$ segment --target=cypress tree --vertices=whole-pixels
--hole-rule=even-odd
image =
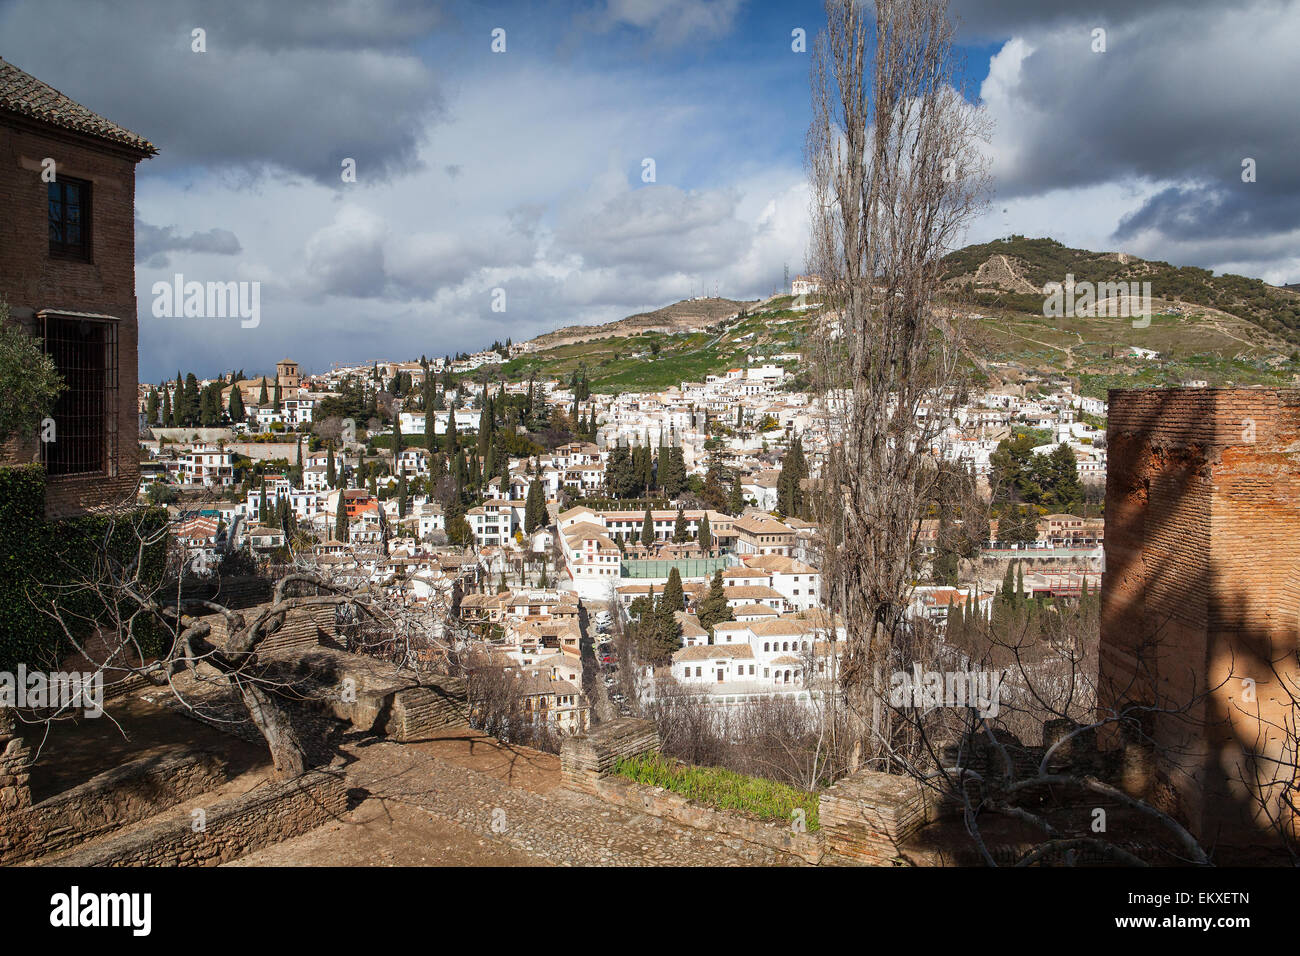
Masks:
[[[395,463],[403,448],[403,437],[401,432],[400,419],[400,412],[396,410],[394,414],[393,433],[393,453]]]
[[[683,543],[689,540],[689,535],[688,528],[683,509],[679,507],[677,513],[673,537],[674,542],[679,543]]]
[[[1004,603],[1009,605],[1014,604],[1014,595],[1015,581],[1013,568],[1016,562],[1013,560],[1008,563],[1001,588],[1001,597]]]
[[[652,545],[655,539],[653,520],[651,510],[649,506],[647,506],[641,531],[641,543],[648,548]]]
[[[326,475],[328,487],[333,489],[337,484],[338,477],[332,442],[327,449],[327,471]]]
[[[266,378],[263,375],[261,382],[258,403],[259,407],[265,407],[269,402]]]
[[[346,544],[348,541],[348,520],[346,512],[345,497],[345,490],[340,489],[338,493],[338,500],[336,509],[335,524],[335,539]]]
[[[485,387],[484,395],[481,405],[480,415],[477,438],[478,453],[480,457],[486,457],[490,445],[492,430],[492,404]]]
[[[545,504],[541,480],[535,480],[530,483],[526,499],[525,516],[525,532],[531,535],[545,523]]]
[[[718,623],[733,620],[733,615],[725,596],[724,585],[721,568],[714,573],[711,580],[709,592],[705,598],[700,604],[697,615],[701,625],[712,634],[714,626]]]
[[[268,502],[264,476],[261,480],[261,485],[259,503],[259,520],[264,526],[269,519],[268,512]]]
[[[229,409],[228,413],[232,422],[241,422],[245,420],[247,414],[244,407],[242,396],[242,390],[237,383],[232,386],[228,407]]]
[[[712,547],[712,536],[707,511],[702,517],[698,527],[698,542],[702,551],[708,552]]]
[[[398,475],[397,497],[398,505],[398,515],[399,519],[405,519],[407,511],[407,485],[404,468],[399,468]]]
[[[458,434],[456,426],[456,417],[455,410],[453,409],[448,412],[448,422],[445,435],[446,439],[445,445],[448,455],[457,456],[459,451]]]
[[[661,600],[662,606],[668,611],[685,611],[684,593],[680,573],[675,565],[670,571]]]
[[[732,514],[738,516],[743,512],[745,503],[744,498],[740,475],[736,475],[730,491],[729,500],[729,509]]]

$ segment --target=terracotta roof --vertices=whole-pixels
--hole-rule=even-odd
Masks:
[[[5,60],[0,59],[0,109],[55,126],[86,134],[131,148],[147,155],[154,155],[159,151],[151,142],[95,113]]]
[[[778,617],[778,612],[767,605],[754,603],[754,604],[742,605],[732,608],[733,615],[737,618],[744,616],[752,616],[756,615],[766,617]]]
[[[724,594],[728,601],[740,599],[740,600],[755,601],[764,598],[770,599],[774,598],[784,600],[784,596],[774,589],[765,585],[738,585],[734,586],[723,586]]]
[[[754,655],[748,644],[740,643],[739,644],[705,645],[698,645],[682,648],[673,654],[674,661],[698,661],[714,659],[725,659],[729,658],[752,659]]]

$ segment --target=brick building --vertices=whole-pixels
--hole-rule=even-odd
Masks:
[[[134,256],[134,193],[136,164],[158,152],[150,142],[96,114],[0,58],[0,220],[5,223],[5,239],[0,245],[0,296],[8,300],[11,320],[41,339],[67,385],[52,411],[57,431],[53,442],[9,440],[0,450],[0,466],[41,460],[47,469],[46,515],[56,517],[131,499],[138,479],[137,332]]]
[[[1294,829],[1296,820],[1280,801],[1285,789],[1297,785],[1296,735],[1300,614],[1300,390],[1238,388],[1114,389],[1109,396],[1105,569],[1101,599],[1101,702],[1105,708],[1136,702],[1159,710],[1145,718],[1143,739],[1129,742],[1150,750],[1126,784],[1183,821],[1204,846],[1218,848],[1221,860],[1267,850],[1279,843],[1258,798]]]

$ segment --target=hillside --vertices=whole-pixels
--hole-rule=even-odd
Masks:
[[[967,247],[947,257],[945,305],[975,317],[969,356],[976,381],[991,384],[1068,377],[1085,394],[1103,398],[1108,387],[1174,385],[1201,380],[1213,385],[1294,385],[1300,375],[1300,294],[1240,276],[1216,276],[1205,270],[1140,259],[1120,253],[1070,249],[1052,239],[1015,239]],[[810,312],[792,311],[789,295],[756,303],[717,299],[687,301],[604,325],[563,329],[533,340],[539,351],[514,359],[502,368],[509,379],[554,377],[565,380],[581,369],[595,392],[655,390],[746,364],[749,357],[766,360],[803,351]],[[1061,318],[1043,316],[1043,286],[1069,273],[1078,281],[1106,282],[1151,281],[1154,313],[1148,326],[1135,328],[1131,319],[1092,315]],[[1159,360],[1142,359],[1130,353],[1132,347],[1160,352]],[[796,384],[807,382],[797,359],[780,362],[801,375]]]
[[[531,341],[536,347],[544,349],[603,338],[628,336],[650,331],[673,333],[703,329],[725,319],[736,315],[743,307],[754,304],[719,298],[699,298],[680,301],[655,311],[637,314],[612,322],[596,326],[570,326],[537,337]]]
[[[1063,282],[1068,273],[1078,282],[1149,282],[1156,305],[1197,306],[1243,319],[1276,337],[1300,344],[1300,293],[1285,287],[1273,287],[1257,279],[1232,274],[1214,275],[1211,271],[1194,267],[1177,267],[1165,262],[1142,259],[1119,252],[1101,253],[1069,248],[1049,238],[1035,239],[1015,236],[1008,240],[968,246],[946,257],[944,278],[950,291],[970,298],[975,304],[1029,313],[1042,312],[1043,288],[1048,282]]]

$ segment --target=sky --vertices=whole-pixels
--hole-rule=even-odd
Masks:
[[[809,51],[825,19],[820,2],[737,0],[601,0],[519,3],[352,0],[275,4],[254,0],[0,0],[0,55],[83,104],[155,142],[161,153],[137,167],[136,244],[142,381],[193,371],[203,377],[239,368],[254,376],[289,356],[311,373],[341,363],[454,354],[571,325],[606,322],[701,293],[743,299],[767,296],[804,268],[809,215],[803,148],[809,118]],[[993,122],[990,201],[964,239],[980,243],[1011,232],[1282,282],[1300,282],[1300,10],[1295,0],[1087,0],[952,0],[963,89]],[[234,317],[155,317],[153,286],[178,274],[188,282],[260,282],[260,320],[254,328]],[[355,182],[343,181],[346,160],[355,162]]]

